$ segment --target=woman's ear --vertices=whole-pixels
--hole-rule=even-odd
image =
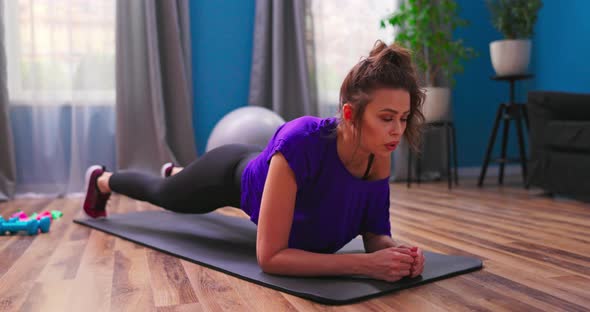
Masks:
[[[349,104],[347,103],[343,105],[343,110],[342,108],[343,115],[343,119],[346,121],[351,121],[352,119],[353,112],[352,110],[352,106]]]

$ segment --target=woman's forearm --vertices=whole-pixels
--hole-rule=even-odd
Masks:
[[[365,275],[367,271],[367,259],[368,255],[359,253],[353,254],[325,254],[309,252],[298,249],[287,248],[277,253],[271,258],[261,265],[264,272],[274,274],[298,276],[318,276],[341,275]]]
[[[396,247],[400,244],[394,240],[389,236],[385,235],[378,235],[369,240],[370,241],[365,242],[365,249],[367,253],[371,253],[379,250],[391,247]]]

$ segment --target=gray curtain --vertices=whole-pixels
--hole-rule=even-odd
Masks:
[[[13,196],[15,187],[16,170],[10,120],[8,113],[8,100],[7,77],[6,59],[4,37],[4,14],[3,1],[0,0],[0,201],[7,200]]]
[[[310,39],[309,22],[306,18],[306,11],[309,7],[305,0],[294,0],[290,1],[278,0],[256,0],[256,9],[252,63],[250,83],[249,104],[265,107],[271,109],[280,115],[287,121],[305,115],[317,115],[317,96],[313,75],[313,51],[310,47]]]
[[[117,162],[119,168],[130,169],[139,169],[157,172],[161,164],[168,161],[184,166],[197,157],[193,130],[192,113],[193,98],[189,8],[188,0],[118,0],[117,5],[117,32],[116,36],[117,54],[116,68],[117,82]]]

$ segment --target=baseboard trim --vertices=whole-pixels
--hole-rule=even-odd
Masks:
[[[461,177],[479,177],[481,171],[481,167],[471,166],[473,167],[458,167],[458,175]],[[522,170],[520,165],[511,164],[513,165],[505,165],[504,170],[504,176],[511,175],[522,175]],[[499,165],[489,165],[486,172],[486,178],[491,176],[495,177],[499,176]]]

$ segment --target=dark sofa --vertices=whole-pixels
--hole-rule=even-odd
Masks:
[[[530,125],[530,155],[528,181],[530,185],[539,187],[550,193],[566,196],[585,201],[590,201],[590,94],[533,91],[528,94],[527,108]]]

